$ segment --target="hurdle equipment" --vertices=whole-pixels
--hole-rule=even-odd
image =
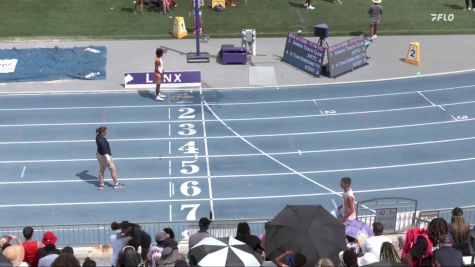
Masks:
[[[175,17],[174,25],[172,34],[177,38],[182,38],[188,35],[186,28],[185,23],[185,22],[183,17]]]
[[[420,59],[420,46],[418,42],[411,42],[405,59],[404,60],[406,63],[415,65],[419,66],[421,64]]]

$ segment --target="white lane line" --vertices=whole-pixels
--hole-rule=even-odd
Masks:
[[[21,173],[20,178],[24,178],[25,173],[26,169],[26,165],[25,167],[24,165]]]
[[[169,122],[168,127],[168,136],[171,137],[171,125]]]
[[[428,99],[424,94],[419,91],[416,92],[422,97],[429,103],[433,106],[436,106],[433,102]]]
[[[128,204],[138,204],[161,203],[193,202],[200,201],[210,201],[207,199],[202,199],[172,199],[150,200],[120,201],[94,202],[86,202],[44,203],[13,204],[0,205],[0,208],[27,207],[71,206],[92,205]],[[443,187],[470,184],[475,183],[475,180],[464,180],[462,181],[458,181],[445,183],[427,184],[399,187],[366,189],[353,191],[358,194],[386,191],[408,190],[435,187]],[[322,193],[300,194],[276,195],[253,196],[245,197],[236,197],[214,198],[215,201],[225,201],[248,200],[270,199],[289,198],[322,196],[335,195],[331,192],[324,192]]]
[[[171,154],[171,141],[169,141],[168,144],[168,152],[170,156]]]
[[[439,106],[440,108],[441,109],[449,115],[454,121],[458,121],[458,119],[449,112],[442,106]]]
[[[205,153],[206,166],[208,181],[208,185],[210,206],[210,210],[211,214],[215,214],[214,207],[213,191],[212,184],[210,165],[209,157],[208,144],[205,115],[204,102],[205,101],[201,87],[200,87],[201,109],[201,117],[203,132],[203,137]],[[197,154],[195,154],[196,160],[197,158]]]
[[[170,180],[169,183],[169,196],[171,199],[172,195],[172,188],[171,190],[172,186],[172,182]]]
[[[324,189],[335,195],[341,196],[341,194],[309,178],[300,172],[299,172],[283,163],[267,153],[259,148],[243,137],[233,129],[226,124],[226,122],[222,121],[218,115],[208,106],[207,102],[203,99],[202,100],[204,104],[213,115],[221,124],[247,144],[259,152],[263,155],[280,165],[293,173],[318,186],[319,187]]]
[[[172,206],[170,203],[169,208],[169,220],[170,222],[173,221],[172,214]]]
[[[169,160],[169,164],[168,173],[171,177],[172,174],[172,162],[173,161]]]
[[[168,108],[168,120],[171,120],[171,108]]]
[[[359,111],[351,112],[331,113],[332,116],[342,116],[364,114],[378,113],[389,112],[408,111],[422,109],[426,109],[438,107],[438,108],[449,105],[456,105],[459,103],[448,103],[448,104],[432,106],[434,105],[412,107],[375,110]],[[269,120],[276,120],[289,119],[302,118],[325,117],[329,115],[321,110],[320,109],[320,114],[309,114],[303,115],[283,116],[260,117],[242,118],[237,118],[223,119],[223,121],[246,121]],[[101,125],[105,123],[101,122],[79,122],[77,123],[49,123],[27,124],[8,124],[0,125],[0,127],[31,127],[54,126],[70,126],[93,125]],[[156,120],[152,121],[131,121],[111,122],[107,122],[107,124],[114,125],[137,124],[149,124],[172,123],[195,122],[199,122],[199,120]],[[464,104],[475,103],[475,101],[464,101],[462,105]],[[213,119],[209,119],[208,122],[216,122],[217,120]]]
[[[0,142],[0,145],[21,144],[41,144],[64,143],[94,143],[95,141],[96,140],[86,139],[78,139],[74,140],[58,140],[46,141],[42,140],[34,141],[24,141],[4,142]],[[165,140],[163,141],[172,140],[197,139],[201,139],[201,137],[152,137],[148,138],[139,138],[117,139],[108,139],[109,142],[121,142],[142,141],[160,141]],[[233,138],[235,138],[234,135]]]

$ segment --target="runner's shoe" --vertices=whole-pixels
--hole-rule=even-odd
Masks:
[[[114,189],[118,189],[125,188],[125,185],[120,183],[118,183],[114,185]]]
[[[103,190],[105,188],[105,184],[100,185],[98,186],[98,190]]]

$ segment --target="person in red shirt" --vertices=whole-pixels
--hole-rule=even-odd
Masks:
[[[25,239],[26,240],[22,243],[22,247],[23,245],[25,251],[24,260],[31,267],[36,267],[38,264],[38,250],[43,247],[44,247],[43,243],[38,241],[32,240],[32,235],[33,237],[34,230],[32,227],[28,226],[23,229],[23,235]]]

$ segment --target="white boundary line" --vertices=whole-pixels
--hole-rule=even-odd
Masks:
[[[216,213],[215,215],[214,204],[213,194],[212,181],[209,158],[208,145],[206,127],[205,114],[204,116],[205,111],[203,103],[204,99],[201,88],[200,86],[200,94],[201,102],[200,100],[201,106],[201,117],[203,132],[203,137],[205,153],[206,167],[206,171],[208,184],[210,207],[212,216],[215,220]],[[196,159],[197,155],[195,155]]]
[[[400,147],[415,146],[436,144],[447,143],[471,140],[475,140],[475,135],[470,137],[459,138],[451,139],[445,139],[439,140],[397,144],[373,146],[356,147],[338,148],[332,149],[310,150],[304,150],[300,149],[297,151],[275,152],[269,152],[268,154],[273,156],[276,155],[292,155],[297,154],[300,156],[303,154],[324,153],[333,152],[352,151],[365,150],[380,149]],[[217,158],[240,157],[245,157],[262,156],[261,153],[233,154],[221,154],[209,155],[207,152],[205,156],[188,156],[184,155],[176,156],[165,156],[143,157],[113,158],[117,161],[126,160],[141,160],[164,159],[179,159],[208,158]],[[88,159],[61,159],[60,161],[64,162],[71,161],[71,162],[78,161],[96,161],[92,158]],[[53,159],[51,160],[33,160],[27,161],[28,163],[41,162],[53,162],[57,161]],[[25,161],[0,161],[0,164],[5,163],[20,163]]]
[[[341,197],[342,195],[339,193],[313,180],[307,177],[300,172],[297,171],[278,160],[253,144],[245,138],[240,135],[233,129],[226,124],[226,122],[222,121],[220,117],[208,106],[207,102],[203,99],[202,101],[207,108],[218,121],[225,127],[235,135],[240,138],[240,139],[263,155],[295,174],[316,185],[330,192],[331,193]]]
[[[278,88],[282,89],[284,87],[317,87],[333,85],[342,85],[355,84],[392,81],[405,80],[429,77],[449,75],[456,74],[461,74],[471,72],[475,72],[475,69],[466,69],[464,70],[453,71],[445,72],[441,72],[429,74],[415,75],[405,76],[392,78],[372,79],[353,81],[318,83],[302,84],[296,85],[286,84],[270,86],[248,87],[225,87],[205,88],[201,89],[205,91],[224,90],[242,90],[269,89]],[[33,91],[25,91],[21,92],[15,91],[0,91],[0,95],[36,95],[59,94],[89,94],[87,93],[96,94],[121,93],[136,93],[138,90],[129,90],[123,88],[119,89],[105,91],[103,90],[91,90],[86,92],[80,91],[43,91],[39,92]],[[179,92],[183,90],[175,90]],[[187,92],[191,89],[186,89]]]
[[[46,203],[8,204],[0,205],[0,208],[34,207],[47,207],[64,206],[97,205],[122,204],[138,204],[161,203],[168,203],[200,201],[207,201],[210,199],[188,199],[172,199],[150,200],[121,201],[93,202],[86,202]],[[390,191],[407,190],[434,187],[442,187],[475,183],[475,180],[464,180],[466,181],[461,181],[446,183],[428,184],[411,186],[376,189],[357,190],[353,192],[359,194],[365,193],[369,193],[385,191]],[[249,200],[269,199],[290,198],[323,196],[334,195],[334,192],[326,192],[322,193],[302,194],[280,195],[254,196],[244,197],[214,198],[215,201],[226,201]]]
[[[475,84],[470,84],[468,85],[457,86],[451,87],[447,87],[432,89],[409,91],[390,93],[375,94],[340,97],[319,98],[313,99],[285,100],[269,101],[247,102],[216,103],[208,103],[209,106],[225,106],[248,105],[277,104],[322,101],[339,100],[363,98],[372,98],[398,95],[413,94],[419,94],[429,92],[444,91],[462,89],[473,87],[475,87]],[[104,106],[93,106],[89,107],[85,106],[79,107],[73,107],[29,108],[20,108],[0,109],[0,111],[25,111],[48,110],[65,110],[72,109],[70,110],[85,109],[109,109],[132,108],[161,108],[172,107],[195,106],[201,105],[197,103],[189,103],[187,104],[167,104],[158,106],[156,105],[138,105]],[[253,88],[254,91],[257,88]]]

